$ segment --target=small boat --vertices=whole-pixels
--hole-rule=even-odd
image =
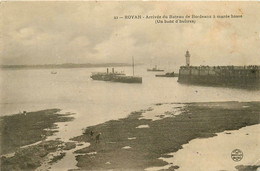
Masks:
[[[57,74],[57,72],[52,71],[51,74]]]
[[[178,77],[178,74],[173,72],[169,73],[163,74],[158,75],[154,75],[157,77]]]
[[[165,70],[159,69],[158,70],[157,65],[155,65],[155,67],[151,69],[147,69],[147,71],[156,72],[163,72]]]

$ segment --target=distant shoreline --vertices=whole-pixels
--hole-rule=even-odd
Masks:
[[[88,68],[105,67],[127,67],[132,66],[132,64],[126,63],[102,63],[94,64],[90,63],[80,64],[69,63],[66,63],[62,64],[53,64],[35,65],[0,65],[0,69],[58,69],[75,68]],[[142,65],[144,64],[138,63],[134,65]]]

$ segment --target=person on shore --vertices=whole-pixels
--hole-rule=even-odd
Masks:
[[[101,133],[100,133],[96,135],[96,143],[99,143],[100,141],[100,137]]]
[[[91,129],[90,136],[92,140],[94,133]]]

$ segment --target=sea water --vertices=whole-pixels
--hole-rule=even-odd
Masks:
[[[147,66],[137,66],[135,69],[135,75],[143,77],[143,84],[131,84],[99,81],[95,81],[90,78],[91,72],[105,72],[107,68],[85,68],[63,69],[16,69],[0,70],[1,82],[0,93],[1,97],[0,106],[1,116],[5,115],[16,114],[23,111],[34,111],[53,108],[58,108],[62,110],[61,113],[69,112],[74,113],[75,120],[67,123],[58,123],[59,128],[59,132],[53,136],[60,138],[66,142],[71,138],[82,134],[82,129],[92,125],[98,124],[112,119],[116,119],[125,117],[133,111],[149,108],[153,104],[160,103],[185,102],[203,102],[226,101],[260,101],[259,91],[253,91],[238,89],[215,87],[211,87],[188,85],[179,84],[176,77],[172,78],[155,77],[156,72],[146,72]],[[115,70],[119,72],[123,71],[128,75],[132,75],[132,67],[115,67]],[[57,74],[52,74],[52,72],[57,72]]]

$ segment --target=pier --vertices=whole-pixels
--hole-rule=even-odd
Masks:
[[[179,73],[178,82],[182,83],[197,84],[216,86],[229,86],[249,88],[260,88],[260,66],[256,65],[242,66],[190,66],[190,55],[188,51],[187,51],[185,57],[186,55],[186,66],[181,66],[179,70]]]

